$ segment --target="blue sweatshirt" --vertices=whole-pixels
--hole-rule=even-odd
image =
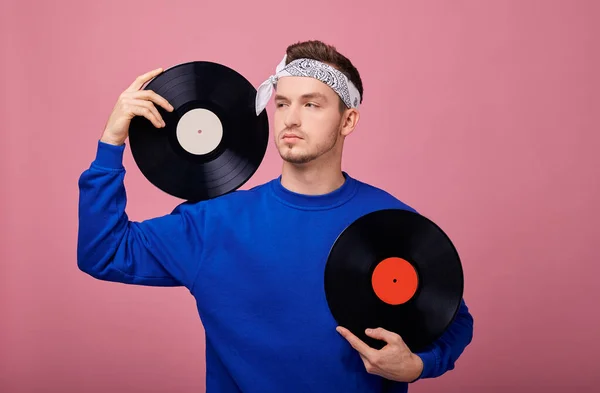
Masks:
[[[353,221],[364,214],[383,208],[413,209],[381,189],[356,180],[345,173],[345,183],[334,192],[318,196],[301,195],[285,189],[278,178],[248,190],[239,190],[211,200],[197,203],[182,202],[169,214],[139,222],[130,221],[126,213],[125,171],[122,161],[125,146],[114,146],[99,141],[95,159],[79,178],[79,197],[78,268],[97,279],[130,284],[157,286],[184,286],[195,299],[206,337],[206,392],[211,393],[342,392],[346,393],[387,392],[406,392],[409,384],[389,381],[367,372],[359,355],[335,329],[337,325],[328,307],[324,291],[324,269],[330,248],[340,233]],[[456,361],[472,338],[473,320],[463,300],[456,319],[441,338],[419,354],[425,367],[419,379],[436,377],[454,368]]]

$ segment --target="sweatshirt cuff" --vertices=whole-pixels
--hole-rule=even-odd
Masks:
[[[420,357],[423,363],[423,369],[421,374],[416,380],[411,382],[415,382],[421,379],[428,378],[433,376],[438,365],[437,356],[434,348],[424,352],[416,353],[416,355]]]
[[[125,148],[125,144],[119,145],[114,145],[103,142],[99,139],[95,159],[93,163],[95,166],[110,169],[124,169],[123,162],[123,157]]]

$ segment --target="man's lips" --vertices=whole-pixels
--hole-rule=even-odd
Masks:
[[[301,137],[295,134],[289,133],[285,133],[284,135],[283,133],[282,139],[302,139]]]

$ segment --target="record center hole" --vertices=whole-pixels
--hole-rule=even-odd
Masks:
[[[397,281],[397,279],[393,279],[393,282],[396,283]]]
[[[202,132],[202,130],[200,129],[196,132],[199,134],[203,133]]]

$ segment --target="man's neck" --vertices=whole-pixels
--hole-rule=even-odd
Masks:
[[[281,183],[283,187],[293,192],[306,195],[321,195],[329,193],[337,189],[342,186],[345,180],[340,163],[332,163],[325,165],[321,165],[317,162],[313,162],[301,165],[293,164],[284,161],[282,169]]]

